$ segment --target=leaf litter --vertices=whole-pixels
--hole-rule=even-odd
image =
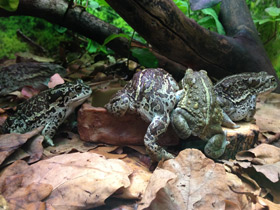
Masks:
[[[117,199],[124,199],[134,200],[134,205],[127,204],[124,200],[122,205],[114,206],[120,209],[231,209],[280,209],[280,183],[279,179],[280,169],[280,153],[279,148],[268,144],[261,144],[253,149],[238,153],[235,160],[224,161],[220,163],[216,163],[202,154],[198,149],[185,149],[174,159],[159,163],[158,167],[153,171],[149,171],[149,166],[141,158],[144,152],[143,148],[135,145],[129,147],[135,150],[130,151],[121,146],[110,146],[96,143],[82,142],[78,134],[72,134],[68,137],[57,137],[55,147],[42,148],[42,136],[37,136],[40,131],[36,130],[25,134],[10,134],[0,141],[1,160],[10,163],[8,157],[17,156],[26,159],[28,156],[28,163],[22,160],[18,160],[3,170],[0,177],[1,201],[1,207],[8,207],[12,209],[86,209],[105,205],[113,197]],[[269,133],[276,134],[280,132],[280,118],[274,117],[279,111],[279,95],[271,94],[266,99],[262,98],[257,106],[256,121],[266,139]],[[91,77],[92,73],[99,75],[94,67],[89,71],[79,64],[76,69],[82,69],[87,74],[79,73],[79,77]],[[55,77],[54,82],[62,82],[59,77]],[[27,152],[23,154],[22,149]],[[72,77],[77,73],[73,72]],[[35,139],[31,137],[37,135]]]

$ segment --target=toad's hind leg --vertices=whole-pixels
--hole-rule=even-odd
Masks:
[[[148,127],[147,131],[144,137],[144,142],[147,151],[150,156],[154,161],[158,161],[162,159],[169,159],[174,158],[174,156],[166,151],[166,150],[157,144],[157,141],[160,135],[164,133],[166,131],[170,121],[169,115],[165,115],[163,116],[158,116],[154,117],[152,121]]]
[[[211,137],[208,141],[204,148],[204,151],[207,156],[211,158],[216,159],[220,157],[220,156],[224,154],[226,147],[229,143],[226,139],[226,132],[221,131],[223,132],[221,133],[219,133]]]

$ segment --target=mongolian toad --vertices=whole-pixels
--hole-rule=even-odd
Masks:
[[[17,106],[17,110],[14,116],[10,116],[5,122],[1,130],[5,133],[24,133],[32,130],[38,127],[43,126],[42,134],[45,138],[48,144],[53,145],[52,137],[55,135],[56,130],[76,107],[83,103],[90,95],[92,91],[90,87],[82,82],[81,80],[77,80],[77,82],[73,83],[67,83],[55,86],[55,88],[46,90],[26,101]]]
[[[227,127],[234,128],[240,127],[232,121],[241,121],[239,120],[251,121],[256,111],[256,100],[258,95],[270,92],[274,90],[278,86],[274,76],[268,74],[265,72],[254,73],[252,72],[250,73],[243,73],[230,76],[227,77],[218,82],[214,87],[219,103],[224,113],[224,118],[223,125]]]
[[[216,95],[214,91],[212,83],[207,75],[207,72],[203,70],[199,71],[193,71],[192,69],[188,69],[184,77],[181,82],[184,92],[176,108],[171,115],[171,121],[174,129],[180,138],[184,139],[188,138],[191,134],[197,136],[203,140],[207,141],[204,151],[207,156],[215,159],[219,157],[223,154],[228,143],[226,140],[226,136],[222,129],[221,125],[223,117],[222,110],[219,105],[216,99]]]
[[[144,143],[149,154],[154,160],[168,159],[173,158],[173,155],[167,152],[167,151],[157,144],[158,137],[166,131],[170,121],[170,113],[173,109],[176,103],[176,93],[179,89],[178,85],[171,75],[162,69],[159,68],[155,69],[146,69],[135,74],[132,80],[121,90],[104,106],[109,112],[117,116],[123,116],[127,111],[139,113],[142,118],[150,123],[144,137]]]

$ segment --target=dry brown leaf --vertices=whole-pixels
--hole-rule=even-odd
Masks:
[[[257,172],[262,173],[268,179],[272,182],[274,183],[279,182],[280,170],[280,161],[278,162],[273,164],[259,165],[253,165],[253,166]]]
[[[42,130],[42,127],[41,127],[34,129],[34,130],[24,134],[16,134],[16,133],[0,135],[0,164],[2,164],[5,159],[17,149],[23,145],[27,140],[36,135]]]
[[[46,157],[51,157],[60,154],[65,154],[75,151],[82,152],[86,152],[98,146],[97,144],[86,142],[82,141],[77,134],[74,134],[70,133],[71,135],[71,139],[63,137],[64,138],[58,138],[54,139],[55,147],[50,146],[46,148],[45,148],[43,152]]]
[[[42,145],[43,139],[44,141],[44,136],[40,135],[41,136],[37,136],[31,139],[31,141],[26,142],[28,143],[27,147],[27,151],[30,155],[30,157],[28,161],[29,164],[33,163],[41,159],[41,158],[43,154],[44,149]]]
[[[272,164],[280,161],[280,148],[276,147],[272,145],[266,144],[261,144],[256,147],[247,151],[242,151],[238,153],[237,152],[236,159],[239,160],[246,160],[251,162],[255,164],[262,164],[260,165],[268,164]]]
[[[119,148],[119,146],[105,146],[101,145],[103,146],[99,146],[91,150],[90,151],[90,152],[102,155],[106,157],[108,159],[122,159],[126,157],[128,155],[126,154],[115,154],[110,152],[112,152]]]
[[[9,209],[8,204],[8,203],[5,198],[1,195],[0,196],[0,209],[3,210],[8,210]]]
[[[273,210],[279,210],[280,208],[280,204],[277,204],[270,201],[261,197],[258,197],[258,203],[262,205],[263,209],[262,207],[263,210],[266,206],[266,209]]]
[[[149,207],[149,209],[198,209],[225,209],[227,205],[230,207],[234,206],[240,209],[249,209],[249,205],[245,195],[235,193],[229,189],[229,183],[227,183],[227,176],[223,165],[215,163],[214,161],[205,157],[199,150],[193,149],[187,149],[179,153],[179,154],[176,158],[166,161],[162,164],[162,168],[172,174],[168,176],[169,178],[163,178],[165,171],[156,172],[160,169],[157,169],[152,176],[138,210]],[[175,179],[174,175],[178,176]]]
[[[275,133],[276,133],[280,132],[280,111],[279,113],[280,105],[280,94],[273,93],[269,93],[271,94],[260,97],[260,102],[257,103],[257,111],[255,115],[256,123],[260,128],[261,132],[271,131]]]
[[[92,153],[87,152],[85,153],[74,153],[61,155],[48,159],[40,161],[30,166],[20,174],[14,176],[22,176],[22,187],[26,187],[33,183],[40,184],[49,184],[54,188],[51,194],[46,200],[45,198],[46,203],[56,209],[76,209],[96,207],[104,204],[104,200],[106,199],[117,190],[122,187],[126,188],[130,185],[129,176],[133,171],[123,161],[114,159],[107,160],[102,156]],[[11,174],[16,173],[7,171],[6,174]],[[6,177],[6,179],[12,179],[12,176]],[[11,181],[9,185],[13,185]],[[15,184],[19,182],[16,180]]]
[[[135,158],[131,158],[127,157],[123,159],[122,160],[126,163],[127,163],[129,167],[133,170],[133,172],[130,176],[131,185],[127,188],[122,188],[115,197],[121,198],[128,199],[141,199],[144,192],[152,175],[152,174],[147,167],[147,166]]]
[[[20,187],[10,195],[8,196],[3,195],[7,200],[10,209],[24,209],[28,210],[45,209],[45,203],[40,202],[47,197],[52,191],[52,186],[48,184],[43,184],[33,183],[25,187]]]

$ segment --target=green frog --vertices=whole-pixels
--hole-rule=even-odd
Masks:
[[[75,81],[77,82],[70,82],[59,85],[51,89],[48,89],[44,91],[24,102],[18,105],[16,112],[13,116],[8,117],[3,125],[2,129],[3,133],[25,133],[34,129],[38,127],[43,126],[42,134],[48,144],[52,146],[54,145],[52,139],[57,129],[64,121],[74,110],[78,106],[82,104],[91,94],[92,92],[91,88],[80,80]]]
[[[162,159],[169,159],[174,157],[173,155],[157,144],[158,137],[166,131],[170,121],[170,114],[177,102],[176,96],[179,89],[178,85],[171,75],[164,70],[159,68],[153,69],[146,69],[135,74],[132,79],[128,82],[124,88],[116,93],[105,107],[109,112],[116,116],[122,116],[127,112],[131,112],[138,113],[145,121],[150,122],[144,137],[144,142],[147,151],[153,160],[158,161]]]
[[[193,71],[191,68],[187,69],[184,77],[181,81],[182,86],[184,91],[175,109],[171,114],[171,122],[175,131],[181,139],[187,139],[191,135],[197,136],[207,142],[204,148],[204,151],[207,156],[214,159],[219,158],[223,154],[228,143],[226,140],[226,135],[222,129],[221,125],[223,119],[222,110],[219,105],[213,87],[212,83],[208,76],[206,71],[202,70],[198,71]]]

